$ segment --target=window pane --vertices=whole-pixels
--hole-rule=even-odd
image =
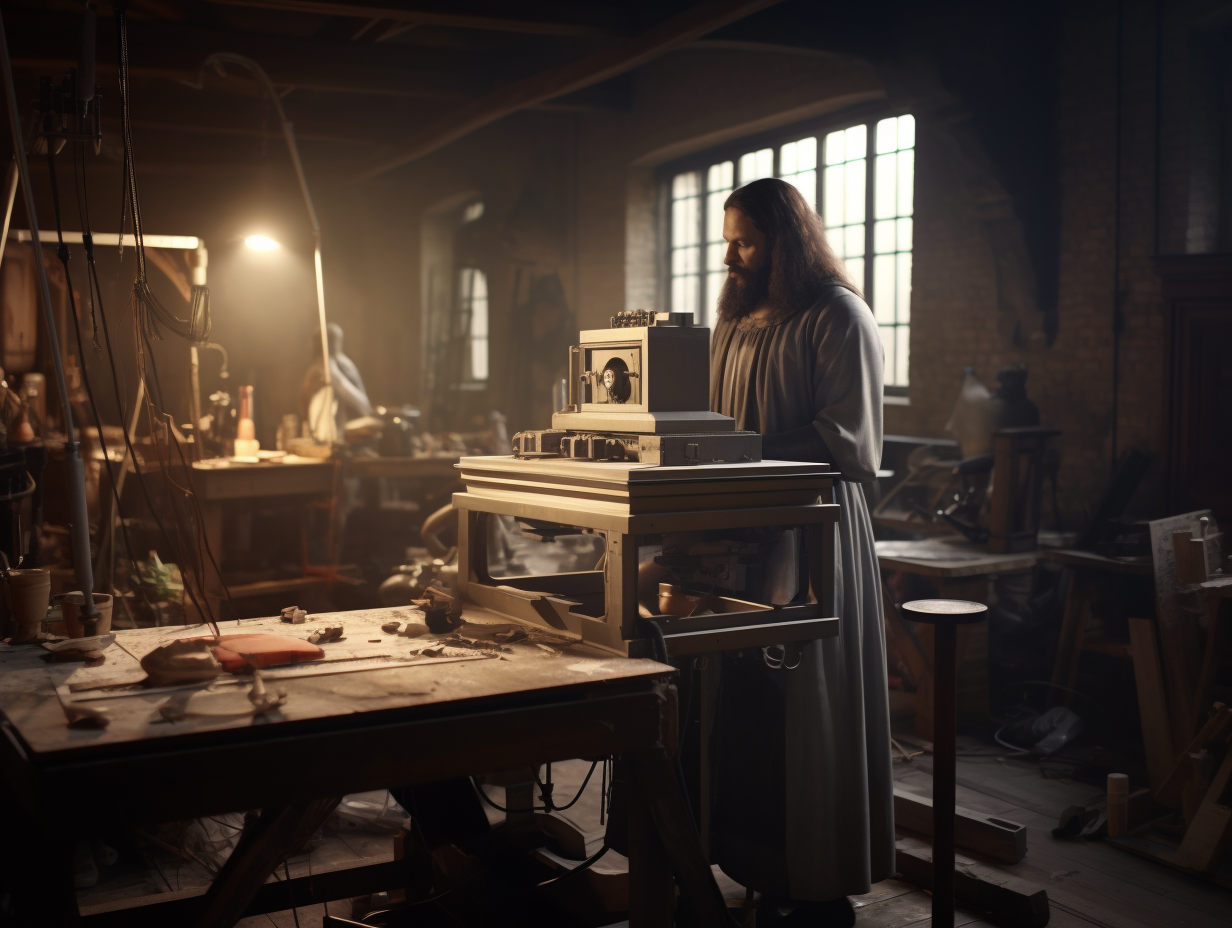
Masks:
[[[896,279],[896,321],[900,324],[906,324],[910,322],[911,277],[912,267],[912,255],[908,253],[897,254]]]
[[[899,325],[896,329],[896,346],[894,371],[895,375],[893,385],[900,386],[906,386],[909,382],[908,376],[909,370],[909,327]]]
[[[848,257],[844,262],[848,277],[851,282],[858,287],[863,288],[864,284],[864,257]]]
[[[898,154],[897,201],[897,214],[901,216],[911,215],[913,211],[913,186],[914,164],[914,150],[907,150]]]
[[[897,385],[893,378],[895,369],[895,326],[882,325],[878,327],[882,344],[884,357],[883,380],[886,385]]]
[[[844,234],[844,240],[843,255],[850,257],[864,255],[865,247],[865,226],[861,225],[849,226],[842,230]]]
[[[733,187],[734,175],[734,167],[732,161],[726,161],[719,164],[713,165],[708,169],[707,190],[713,192],[724,189],[729,190]]]
[[[875,167],[876,179],[874,218],[879,219],[891,218],[895,216],[897,203],[896,190],[896,164],[897,154],[877,155]]]
[[[896,235],[896,225],[895,220],[881,220],[874,223],[874,253],[879,254],[885,254],[895,251]]]
[[[783,145],[780,149],[780,176],[785,177],[789,175],[797,173],[798,169],[797,162],[797,142],[792,142]]]
[[[898,117],[898,148],[905,149],[913,148],[915,143],[915,121],[912,115],[909,114]]]
[[[845,167],[844,198],[845,202],[845,224],[865,222],[866,178],[866,164],[863,160],[848,163]]]
[[[810,170],[791,175],[784,175],[783,179],[794,186],[808,203],[815,208],[816,204],[816,171]]]
[[[699,188],[700,180],[698,172],[687,172],[673,177],[672,198],[677,199],[697,195],[701,192]]]
[[[846,161],[865,159],[867,150],[867,127],[863,124],[844,129]]]
[[[898,251],[910,251],[912,247],[913,219],[909,218],[898,219],[897,226],[897,239],[896,246]]]
[[[773,176],[773,149],[766,148],[753,152],[747,153],[741,156],[740,163],[739,181],[742,186],[754,180]]]
[[[895,276],[895,255],[879,255],[874,258],[873,307],[875,318],[880,323],[891,324],[895,322],[895,299],[896,295]]]
[[[823,217],[826,228],[833,229],[844,225],[844,168],[840,166],[827,167],[824,172]]]
[[[876,154],[882,154],[896,151],[899,147],[898,142],[898,118],[891,117],[878,121],[876,128]]]
[[[824,156],[826,165],[835,165],[843,163],[846,159],[845,152],[845,133],[841,131],[827,133],[824,142]]]
[[[689,198],[675,201],[673,204],[672,229],[673,245],[677,247],[696,244],[698,234],[698,220],[699,198]]]

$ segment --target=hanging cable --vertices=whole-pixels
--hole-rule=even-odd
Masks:
[[[83,169],[81,177],[81,197],[83,241],[89,275],[89,285],[93,288],[103,335],[103,341],[114,393],[123,424],[128,422],[128,405],[119,375],[119,369],[110,333],[93,244],[89,207],[88,181]],[[182,549],[182,533],[177,531],[181,538],[181,545],[174,544],[149,489],[137,453],[126,425],[121,425],[125,444],[139,488],[154,522],[169,550]],[[197,612],[215,635],[220,634],[215,618],[209,610],[203,582],[199,573],[190,579],[186,578],[185,591]],[[219,573],[219,578],[226,600],[230,601],[229,592]],[[194,590],[195,583],[200,589]]]
[[[82,382],[85,389],[103,453],[103,465],[106,470],[117,515],[122,512],[115,474],[105,440],[103,427],[92,387],[86,367],[86,357],[76,302],[75,291],[72,281],[69,249],[64,240],[59,188],[55,162],[55,145],[48,143],[47,151],[49,175],[58,243],[57,256],[63,268],[81,369]],[[130,563],[134,562],[134,549],[126,526],[121,515],[121,532]]]
[[[140,203],[135,169],[132,136],[128,41],[125,0],[118,0],[114,5],[117,30],[119,86],[125,189],[132,226],[137,269],[133,290],[133,301],[136,323],[149,339],[162,339],[162,328],[190,342],[208,341],[211,331],[210,297],[208,287],[192,285],[189,317],[182,318],[164,306],[150,288],[147,273]],[[121,223],[121,244],[123,240],[124,218],[122,206]]]

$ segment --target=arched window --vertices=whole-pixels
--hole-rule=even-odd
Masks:
[[[486,276],[482,270],[472,267],[459,268],[458,290],[458,331],[464,343],[463,352],[463,381],[472,383],[487,382],[489,374],[489,314],[488,291]]]

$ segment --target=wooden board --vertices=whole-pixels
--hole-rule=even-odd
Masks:
[[[1171,769],[1175,755],[1174,744],[1165,693],[1155,623],[1149,619],[1129,618],[1128,622],[1130,634],[1132,656],[1146,759],[1152,791],[1159,791]]]
[[[1024,825],[1002,818],[983,814],[957,805],[955,811],[955,842],[958,847],[1007,863],[1017,863],[1027,855],[1027,831]],[[933,808],[931,798],[912,791],[896,783],[894,789],[894,816],[896,828],[904,828],[930,838],[933,831]]]
[[[1174,532],[1189,530],[1198,535],[1201,516],[1213,517],[1211,510],[1201,510],[1150,522],[1150,530],[1154,568],[1159,646],[1174,747],[1178,753],[1189,740],[1195,726],[1191,714],[1193,687],[1199,668],[1199,633],[1197,617],[1181,609],[1181,587],[1177,579],[1175,554],[1172,539]]]

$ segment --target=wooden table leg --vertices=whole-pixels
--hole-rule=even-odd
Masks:
[[[1085,632],[1085,615],[1090,594],[1091,578],[1086,570],[1070,570],[1070,587],[1066,597],[1062,626],[1057,648],[1052,679],[1054,686],[1047,694],[1046,707],[1052,707],[1059,704],[1070,705],[1070,695],[1057,687],[1064,686],[1072,689],[1075,681]]]
[[[941,623],[935,626],[934,675],[934,694],[933,841],[933,873],[932,928],[953,928],[955,902],[954,893],[956,774],[957,684],[956,660],[957,628],[953,624]]]
[[[680,886],[682,903],[691,910],[694,925],[702,926],[722,926],[730,924],[725,901],[702,851],[697,830],[689,817],[686,799],[665,748],[660,746],[631,756],[638,805],[644,803],[667,861]],[[632,904],[634,861],[630,859],[631,897]]]
[[[629,928],[670,928],[674,921],[673,915],[675,895],[671,866],[655,828],[647,803],[640,789],[631,789],[626,822],[629,860]]]
[[[304,844],[339,804],[341,797],[328,797],[290,805],[264,809],[253,826],[246,828],[233,852],[211,885],[203,900],[201,914],[196,922],[197,928],[230,928],[239,920],[257,892],[280,863]]]

